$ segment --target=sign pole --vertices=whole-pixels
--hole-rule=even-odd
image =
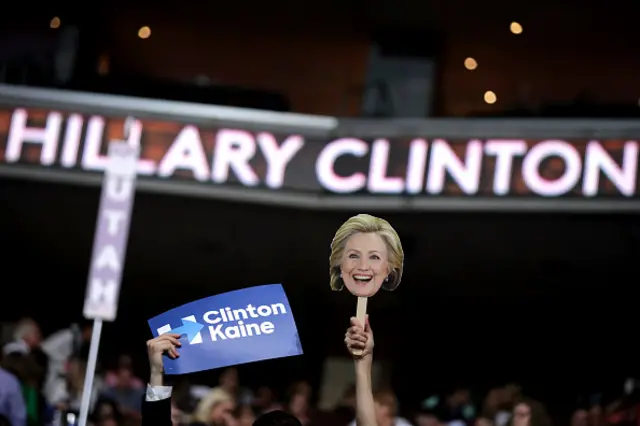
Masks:
[[[135,191],[139,153],[139,144],[135,141],[114,141],[109,144],[108,160],[104,175],[99,209],[84,307],[84,317],[94,319],[88,360],[86,368],[78,426],[86,426],[90,408],[103,322],[116,320],[118,300],[125,260],[126,249]],[[129,138],[135,119],[128,117],[124,126],[125,140]]]
[[[87,364],[82,396],[79,418],[79,426],[86,426],[92,394],[99,346],[100,342],[103,320],[99,318],[95,318],[93,325],[89,355]]]

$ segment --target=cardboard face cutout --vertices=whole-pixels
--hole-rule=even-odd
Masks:
[[[395,290],[399,284],[402,276],[404,255],[401,243],[397,233],[386,220],[365,214],[360,214],[349,219],[337,230],[331,245],[330,270],[331,278],[330,282],[332,290],[339,291],[344,287],[354,295],[360,298],[367,298],[376,294],[381,287],[387,290]]]
[[[340,275],[347,290],[357,297],[370,297],[376,294],[381,287],[384,281],[388,281],[390,270],[388,258],[388,251],[384,240],[377,233],[371,232],[367,233],[357,232],[347,239],[344,249],[343,259],[340,266]]]

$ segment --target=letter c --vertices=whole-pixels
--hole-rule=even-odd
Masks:
[[[341,156],[349,154],[358,157],[363,157],[368,153],[369,147],[366,142],[358,139],[348,138],[344,138],[333,141],[326,145],[320,153],[316,162],[316,176],[319,182],[324,188],[337,193],[351,193],[363,189],[366,183],[366,175],[363,173],[355,173],[347,177],[343,177],[336,174],[334,170],[335,161]]]
[[[212,319],[209,317],[214,316],[218,316],[220,312],[216,311],[209,311],[202,315],[204,316],[203,317],[204,321],[210,324],[216,324],[220,322],[221,321],[220,317]]]

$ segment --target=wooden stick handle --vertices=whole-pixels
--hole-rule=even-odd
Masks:
[[[363,326],[364,328],[365,324],[367,311],[367,307],[368,297],[358,297],[357,304],[357,312],[356,317]],[[354,355],[358,356],[361,355],[363,351],[354,350]]]
[[[366,297],[358,297],[357,304],[357,314],[356,316],[358,320],[363,326],[364,328],[366,316],[367,310],[367,306],[368,298]]]

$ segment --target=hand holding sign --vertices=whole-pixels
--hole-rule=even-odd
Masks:
[[[366,214],[360,214],[347,220],[337,231],[331,244],[330,267],[330,285],[333,290],[340,291],[345,286],[354,295],[358,297],[357,318],[360,324],[364,324],[368,297],[375,295],[381,288],[391,291],[397,288],[401,280],[403,271],[404,253],[399,236],[393,228],[386,220]]]
[[[147,346],[151,372],[158,372],[162,373],[164,369],[163,362],[163,356],[165,355],[172,359],[177,359],[179,356],[177,349],[183,345],[179,340],[181,334],[173,333],[167,333],[147,341]]]
[[[345,342],[347,349],[355,359],[360,359],[373,353],[374,343],[373,333],[370,327],[368,316],[366,316],[364,327],[357,318],[353,317],[351,319],[351,325],[347,330],[345,337]]]
[[[149,341],[153,346],[153,360],[150,352],[150,362],[157,367],[162,359],[156,352],[161,347],[168,351],[169,359],[164,360],[164,373],[169,374],[182,374],[268,359],[300,355],[302,351],[296,327],[286,295],[281,285],[275,284],[254,287],[230,292],[192,302],[173,309],[149,320],[149,324],[154,336],[161,336]],[[173,336],[165,342],[159,338],[168,335]],[[179,357],[176,349],[178,342],[181,346]]]

